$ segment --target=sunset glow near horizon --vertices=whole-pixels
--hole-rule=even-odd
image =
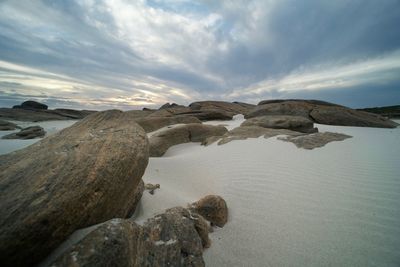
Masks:
[[[220,100],[256,103],[263,99],[282,98],[307,98],[320,99],[354,107],[378,106],[400,104],[400,2],[396,0],[375,1],[371,0],[347,0],[331,1],[309,0],[240,0],[236,1],[140,0],[135,1],[117,0],[82,0],[71,1],[53,0],[31,1],[6,1],[0,1],[0,107],[9,107],[30,99],[46,103],[52,108],[60,107],[103,110],[112,108],[129,109],[159,106],[166,102],[185,104],[201,100]]]

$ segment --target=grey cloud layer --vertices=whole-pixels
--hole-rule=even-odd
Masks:
[[[389,91],[387,100],[383,97],[380,103],[388,103],[397,98],[400,102],[400,92],[392,89],[399,84],[400,78],[394,79],[400,68],[400,62],[389,69],[385,62],[397,55],[400,48],[400,2],[396,0],[376,1],[372,0],[324,1],[317,0],[201,1],[143,1],[106,0],[102,1],[64,1],[60,0],[26,1],[0,1],[0,60],[58,75],[70,77],[75,83],[69,87],[63,83],[54,82],[55,77],[47,81],[58,85],[41,89],[35,74],[15,75],[15,69],[7,69],[0,64],[0,87],[2,99],[8,98],[7,105],[14,95],[45,95],[50,99],[66,99],[84,105],[86,98],[94,107],[103,101],[108,106],[151,105],[167,101],[186,103],[194,100],[211,98],[233,100],[249,100],[295,94],[299,97],[313,95],[301,81],[319,66],[330,69],[332,73],[346,65],[362,65],[372,61],[387,67],[375,70],[391,78],[382,84],[382,78],[370,79],[367,87],[360,82],[346,83],[351,90],[336,89],[334,84],[329,88],[320,78],[313,88],[322,99],[335,89],[342,95],[358,95],[366,88],[376,87],[375,94],[384,94]],[[287,77],[293,77],[294,72],[298,80],[295,92],[285,90]],[[368,78],[358,74],[352,80]],[[325,76],[326,82],[335,77]],[[360,101],[351,105],[363,105]],[[271,86],[270,80],[278,81]],[[76,91],[80,92],[80,99],[76,95]]]

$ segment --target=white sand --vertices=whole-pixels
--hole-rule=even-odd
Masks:
[[[59,131],[64,128],[68,127],[78,121],[76,120],[63,120],[53,121],[35,122],[31,122],[17,121],[9,120],[22,128],[24,128],[37,125],[43,127],[46,132],[46,137]],[[11,133],[18,132],[21,130],[19,129],[11,131],[0,131],[0,155],[3,154],[9,153],[13,151],[21,149],[30,145],[40,140],[42,138],[28,139],[30,140],[7,139],[1,139],[1,137]]]
[[[150,183],[159,183],[162,187],[153,195],[145,192],[141,201],[141,208],[136,215],[136,221],[140,222],[167,208],[192,202],[208,194],[219,194],[226,199],[230,212],[229,222],[225,227],[211,234],[213,244],[204,254],[207,266],[400,266],[400,129],[382,129],[317,125],[321,131],[334,131],[354,136],[342,142],[332,142],[322,148],[311,150],[297,149],[294,144],[279,141],[274,138],[266,139],[262,138],[236,141],[220,146],[214,145],[204,147],[194,143],[171,147],[163,158],[151,158],[143,180]],[[210,124],[240,124],[241,117],[232,122],[210,122]]]

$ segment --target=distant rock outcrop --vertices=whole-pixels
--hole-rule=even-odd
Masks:
[[[224,111],[235,114],[247,114],[247,112],[251,109],[255,107],[255,105],[240,102],[236,102],[214,101],[197,101],[199,102],[194,102],[189,105],[189,107],[193,110],[217,110]]]
[[[9,131],[14,130],[20,128],[15,124],[7,121],[1,120],[0,120],[0,131]]]
[[[152,136],[150,138],[150,157],[160,157],[165,154],[169,147],[179,144],[191,142],[201,142],[205,141],[208,137],[215,136],[220,136],[224,135],[227,131],[226,127],[220,126],[216,126],[200,124],[188,124],[184,125],[178,126],[158,132],[157,132]]]
[[[286,129],[306,133],[313,133],[318,131],[318,129],[313,127],[313,121],[304,117],[300,116],[276,115],[268,115],[264,116],[261,116],[248,119],[240,125],[243,126],[258,126],[266,128],[281,129]]]
[[[84,266],[126,266],[130,267],[153,266],[187,266],[200,267],[205,265],[202,255],[204,249],[209,247],[211,243],[208,235],[210,228],[209,223],[202,216],[192,209],[187,209],[180,207],[176,207],[167,210],[163,213],[149,219],[141,226],[130,220],[118,219],[113,219],[103,224],[88,234],[76,244],[69,248],[51,262],[50,266],[58,267],[71,266],[77,267]],[[225,201],[219,196],[213,196],[214,201],[203,203],[202,208],[207,204],[212,204],[212,211],[218,210],[221,203],[226,205]],[[227,222],[224,217],[221,226]],[[227,209],[223,211],[227,214]]]
[[[43,110],[47,110],[48,108],[48,106],[44,104],[34,101],[26,101],[21,104],[22,105],[16,105],[12,107],[15,109],[32,109]]]
[[[371,108],[358,109],[358,110],[368,112],[377,114],[385,117],[397,119],[400,119],[400,105],[396,105],[394,106],[377,107]]]
[[[397,123],[378,115],[360,111],[337,105],[321,101],[313,100],[269,100],[260,102],[263,105],[259,105],[250,111],[245,117],[250,118],[267,115],[283,115],[302,116],[311,120],[317,123],[330,125],[353,126],[373,127],[388,128],[393,128],[397,127]]]
[[[123,218],[132,215],[139,197],[141,178],[148,163],[148,142],[145,132],[127,113],[114,110],[94,114],[73,125],[26,148],[0,157],[0,261],[2,266],[23,266],[32,265],[43,258],[69,236],[73,231],[117,217]]]
[[[38,126],[29,126],[31,127],[24,128],[20,130],[20,132],[9,134],[2,137],[2,139],[32,139],[37,138],[44,137],[46,133],[45,131],[42,127]]]

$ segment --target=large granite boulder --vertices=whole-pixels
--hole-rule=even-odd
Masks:
[[[31,127],[27,127],[20,130],[20,132],[14,133],[9,134],[2,137],[2,139],[31,139],[44,137],[46,133],[44,129],[42,127],[38,126],[29,126]]]
[[[44,104],[34,101],[26,101],[21,104],[22,105],[17,105],[13,106],[13,108],[28,109],[48,110],[48,106]]]
[[[334,104],[313,100],[308,101],[300,100],[295,101],[291,100],[276,101],[261,102],[263,105],[259,105],[246,114],[244,118],[250,118],[268,115],[282,115],[301,116],[310,119],[316,123],[333,125],[350,126],[376,127],[385,128],[396,128],[398,124],[384,117],[370,113],[356,110]]]
[[[281,129],[287,129],[300,132],[307,133],[313,133],[318,131],[318,129],[313,127],[313,121],[304,117],[300,116],[276,115],[267,115],[265,116],[261,116],[248,119],[241,124],[241,126],[257,126],[266,128]]]
[[[339,107],[325,107],[317,106],[312,109],[310,113],[310,117],[316,122],[321,124],[336,125],[351,126],[368,127],[391,128],[397,128],[398,124],[382,116],[364,111],[360,111],[352,109]]]
[[[217,120],[232,120],[234,114],[235,113],[222,110],[212,109],[203,109],[201,110],[194,110],[183,112],[177,113],[176,115],[184,116],[188,116],[195,117],[202,121]]]
[[[228,112],[235,114],[246,114],[250,109],[255,107],[255,105],[240,102],[236,102],[214,101],[197,101],[199,102],[194,102],[189,105],[189,107],[193,110],[216,110]]]
[[[202,216],[207,220],[210,221],[212,225],[215,225],[219,227],[223,227],[227,223],[228,219],[228,209],[227,205],[225,201],[222,197],[215,195],[209,195],[204,197],[198,201],[191,204],[189,208]]]
[[[11,266],[32,265],[44,257],[75,230],[106,221],[115,217],[127,217],[134,212],[138,193],[137,188],[148,162],[148,141],[144,130],[136,123],[132,117],[121,111],[113,110],[93,114],[67,128],[24,149],[0,157],[0,261],[3,266]]]
[[[69,248],[51,262],[50,266],[59,267],[71,266],[76,267],[83,266],[92,267],[111,266],[135,267],[190,266],[197,267],[204,266],[204,261],[202,255],[204,249],[210,246],[210,241],[208,235],[210,226],[206,220],[200,215],[191,210],[180,207],[176,207],[167,210],[163,213],[149,219],[141,226],[130,220],[116,219],[110,220],[91,232],[76,244]]]
[[[151,132],[156,130],[170,125],[178,124],[199,123],[200,125],[201,121],[200,120],[194,117],[190,116],[175,116],[171,117],[147,117],[135,120],[146,132]]]
[[[150,137],[150,156],[155,157],[160,157],[165,154],[169,147],[179,144],[191,142],[201,142],[205,141],[208,137],[215,136],[220,136],[224,135],[227,131],[226,127],[221,126],[217,126],[200,124],[187,124],[178,126],[158,132]]]
[[[0,131],[9,131],[14,130],[18,128],[20,128],[15,124],[7,121],[1,120],[0,121]]]

